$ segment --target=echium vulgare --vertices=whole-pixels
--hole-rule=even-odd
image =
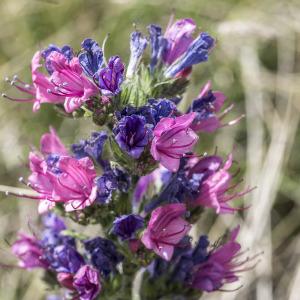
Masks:
[[[53,104],[62,116],[77,118],[81,117],[90,118],[96,125],[91,133],[70,145],[64,143],[65,132],[50,126],[50,131],[42,135],[39,148],[31,147],[28,157],[28,178],[20,177],[20,182],[26,185],[24,189],[8,188],[5,194],[37,201],[37,211],[41,218],[39,229],[29,233],[21,232],[12,244],[12,252],[19,261],[15,266],[27,270],[42,269],[45,274],[44,278],[51,292],[47,299],[93,300],[98,299],[132,299],[132,284],[139,284],[140,298],[149,300],[166,299],[199,299],[202,293],[227,290],[226,284],[235,284],[239,287],[239,274],[255,266],[257,256],[243,259],[242,247],[238,241],[239,227],[229,230],[215,242],[211,242],[207,235],[194,236],[192,228],[206,209],[210,214],[233,214],[249,208],[234,204],[234,200],[250,192],[251,188],[240,189],[241,181],[231,152],[227,151],[227,158],[206,148],[202,135],[212,134],[238,122],[243,116],[238,116],[228,122],[223,120],[234,106],[226,104],[226,98],[223,93],[212,88],[213,83],[209,80],[195,97],[185,105],[179,106],[195,65],[206,63],[216,44],[215,38],[206,32],[198,32],[196,22],[189,18],[174,21],[172,17],[165,31],[157,24],[148,25],[146,33],[135,30],[129,38],[130,56],[128,60],[115,53],[107,57],[102,45],[90,38],[85,39],[77,50],[67,45],[61,47],[53,44],[36,52],[33,56],[31,66],[32,83],[25,83],[16,75],[6,79],[22,96],[2,94],[5,98],[19,102],[32,103],[34,113],[43,108],[44,103]],[[83,235],[80,229],[72,230],[70,220],[84,226],[98,223],[98,232],[85,230]],[[138,273],[141,280],[134,281]],[[186,107],[184,112],[179,107]],[[199,145],[204,153],[199,152]]]

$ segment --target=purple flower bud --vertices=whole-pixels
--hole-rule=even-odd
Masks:
[[[101,285],[99,276],[99,272],[90,266],[86,265],[82,267],[81,267],[75,275],[74,278],[73,285],[77,292],[79,296],[80,300],[91,300],[96,299],[96,298],[99,293],[101,289]]]
[[[116,265],[123,260],[123,256],[117,252],[116,246],[114,244],[111,240],[106,239],[99,237],[84,241],[84,246],[86,250],[90,257],[92,263],[98,270],[104,274],[104,276],[108,276],[112,272],[116,271]]]
[[[169,25],[166,31],[164,36],[167,41],[167,47],[163,57],[164,61],[169,65],[171,64],[185,52],[193,41],[192,35],[196,28],[196,24],[193,19],[189,19],[185,18],[187,19],[182,19],[178,20],[174,23]]]
[[[141,116],[136,115],[127,116],[122,118],[116,126],[114,130],[116,135],[115,137],[116,141],[122,150],[126,152],[131,156],[137,160],[141,155],[144,150],[145,146],[148,144],[152,134],[152,130],[147,126],[145,118]]]
[[[196,38],[183,55],[175,62],[166,69],[165,74],[166,77],[169,78],[176,76],[180,72],[194,65],[208,60],[208,56],[212,48],[214,47],[215,41],[209,34],[205,33],[201,33],[198,38]]]
[[[113,223],[113,225],[112,232],[123,240],[131,239],[135,237],[135,232],[139,229],[141,229],[144,225],[144,220],[141,216],[132,214],[130,215],[124,215],[115,219]]]
[[[92,77],[99,71],[103,63],[103,53],[97,42],[92,39],[88,38],[83,41],[81,45],[83,49],[81,53],[78,56],[79,62],[87,76]]]
[[[146,38],[141,34],[141,32],[136,31],[131,34],[130,45],[130,49],[131,53],[129,63],[127,68],[126,77],[130,78],[133,77],[133,76],[136,71],[141,59],[145,49],[146,49],[148,42]]]
[[[110,95],[115,95],[119,94],[121,90],[120,87],[123,81],[124,70],[125,68],[123,63],[120,57],[118,56],[114,56],[110,58],[108,63],[108,67],[104,68],[99,71],[99,86],[103,95],[112,96]]]
[[[164,51],[167,45],[167,41],[161,34],[162,31],[160,26],[153,24],[152,24],[148,26],[148,30],[150,35],[151,53],[150,68],[150,72],[153,73],[155,67],[159,61],[162,57]]]
[[[79,159],[85,157],[89,157],[101,164],[103,164],[103,161],[101,157],[102,156],[103,148],[108,136],[106,132],[104,131],[100,131],[98,132],[94,132],[92,133],[90,138],[86,140],[82,140],[78,143],[71,146],[71,149],[77,159]]]
[[[53,247],[62,244],[67,244],[73,247],[75,247],[75,239],[69,236],[63,235],[60,232],[66,229],[66,227],[62,219],[57,216],[56,214],[52,213],[48,213],[43,215],[42,219],[45,229],[42,233],[42,245],[45,247],[49,247],[49,246]]]
[[[29,236],[25,234],[20,233],[19,236],[18,240],[16,240],[12,246],[12,251],[14,255],[18,257],[19,261],[19,266],[26,269],[39,268],[47,268],[48,266],[47,262],[42,257],[44,253],[42,248],[38,240],[34,237]]]
[[[49,248],[45,254],[45,259],[49,262],[51,269],[52,269],[59,273],[61,272],[66,273],[74,273],[84,264],[84,260],[82,256],[77,252],[75,248],[69,245],[60,245],[53,248]]]

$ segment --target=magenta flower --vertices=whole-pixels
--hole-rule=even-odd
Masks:
[[[223,165],[219,164],[218,166],[216,163],[216,169],[212,170],[209,176],[201,183],[200,188],[199,195],[194,203],[197,205],[201,205],[207,207],[213,208],[219,214],[232,213],[241,208],[234,208],[229,205],[228,202],[233,199],[242,197],[242,196],[251,191],[251,188],[241,192],[235,192],[235,188],[239,185],[238,184],[230,186],[230,183],[232,179],[231,175],[228,171],[232,164],[232,154],[230,154],[227,161]],[[194,167],[195,170],[198,167]],[[201,163],[201,160],[198,162]],[[231,191],[231,193],[228,192]]]
[[[190,224],[182,218],[186,211],[185,205],[177,203],[175,204],[168,204],[157,208],[151,213],[151,217],[147,228],[143,234],[141,241],[148,249],[152,249],[156,254],[160,256],[167,261],[171,260],[175,247],[191,228]]]
[[[90,99],[90,97],[94,96],[98,94],[98,90],[97,86],[90,81],[84,76],[82,68],[77,57],[72,58],[70,61],[62,54],[54,51],[47,57],[47,61],[51,64],[51,66],[54,72],[52,73],[50,81],[54,84],[54,89],[48,89],[48,93],[60,97],[65,97],[64,105],[66,112],[70,113],[77,109],[85,102]]]
[[[60,172],[54,176],[53,183],[54,183],[52,197],[55,202],[61,202],[65,203],[65,210],[68,211],[81,210],[90,205],[95,201],[97,194],[97,187],[94,182],[94,180],[96,177],[96,172],[92,160],[86,157],[78,160],[72,157],[61,157],[58,162],[57,166]]]
[[[44,213],[53,208],[56,202],[64,203],[65,211],[81,210],[90,205],[95,201],[97,193],[97,187],[94,181],[96,174],[95,168],[92,160],[86,157],[81,159],[77,159],[70,156],[53,129],[50,129],[50,133],[44,134],[41,139],[41,153],[37,152],[30,152],[29,157],[29,166],[32,173],[28,179],[28,184],[33,190],[37,192],[37,195],[17,195],[29,198],[39,200],[39,213]]]
[[[50,133],[46,133],[41,137],[40,144],[40,153],[36,152],[30,152],[29,157],[29,166],[32,173],[28,179],[29,185],[40,195],[35,198],[40,199],[39,206],[38,210],[40,214],[44,213],[51,209],[55,207],[55,202],[52,198],[53,184],[54,176],[50,170],[51,165],[58,159],[58,156],[52,156],[55,155],[67,155],[68,152],[53,128],[50,127]]]
[[[78,270],[74,277],[73,285],[77,292],[78,292],[79,298],[81,300],[92,300],[96,298],[99,293],[101,289],[101,285],[98,271],[91,267],[92,266],[85,265]]]
[[[19,261],[19,266],[26,269],[41,268],[47,268],[48,266],[47,262],[42,258],[43,254],[43,250],[38,241],[35,237],[32,237],[25,234],[20,233],[19,236],[18,240],[15,241],[12,246],[12,251],[14,255],[18,257]]]
[[[61,286],[66,288],[70,290],[75,290],[74,286],[73,285],[73,274],[69,273],[62,272],[58,273],[57,274],[57,280],[60,284]]]
[[[226,98],[224,94],[218,91],[211,91],[211,83],[212,82],[208,81],[201,91],[196,100],[194,100],[188,111],[196,112],[196,117],[191,127],[194,131],[207,132],[212,132],[219,128],[224,126],[220,121],[224,116],[228,112],[220,113],[220,111]]]
[[[194,131],[190,127],[196,115],[195,113],[191,113],[175,118],[162,118],[156,126],[153,132],[154,136],[151,147],[151,153],[154,159],[158,161],[165,167],[169,170],[173,172],[177,171],[179,167],[180,160],[184,155],[185,153],[190,152],[197,141],[198,137]]]
[[[40,150],[43,155],[57,154],[62,155],[68,155],[68,151],[61,141],[53,127],[50,127],[50,131],[51,132],[43,134],[40,141]]]
[[[250,260],[248,258],[243,261],[238,261],[237,258],[240,257],[240,251],[241,247],[239,243],[235,241],[239,231],[239,226],[231,232],[229,241],[223,245],[211,251],[207,260],[203,263],[199,265],[193,277],[191,284],[193,288],[198,289],[202,291],[211,292],[220,289],[224,284],[229,283],[235,282],[239,279],[238,274],[250,268],[242,268],[240,267]]]
[[[171,64],[184,53],[185,53],[188,48],[193,41],[192,35],[196,28],[196,23],[191,19],[185,18],[187,19],[181,19],[172,24],[172,18],[171,18],[168,26],[164,35],[164,36],[167,41],[167,45],[166,49],[164,53],[163,60],[169,65]]]
[[[32,80],[33,84],[28,84],[19,79],[15,75],[14,79],[9,83],[23,93],[27,94],[30,97],[26,98],[13,98],[3,94],[4,97],[14,101],[22,102],[26,102],[33,103],[33,111],[35,112],[40,109],[41,103],[51,103],[55,104],[64,103],[65,99],[65,95],[51,94],[47,91],[54,89],[54,85],[51,83],[50,78],[46,76],[42,73],[39,70],[42,65],[40,64],[41,56],[41,52],[39,51],[34,54],[32,59],[31,66]]]

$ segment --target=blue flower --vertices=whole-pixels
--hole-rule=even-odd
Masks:
[[[102,176],[96,178],[97,192],[97,196],[96,201],[100,203],[107,203],[111,201],[113,191],[118,190],[124,193],[127,192],[130,186],[130,177],[126,172],[121,169],[117,167],[111,167],[108,163],[105,167],[105,170]]]
[[[168,78],[174,77],[177,74],[185,69],[194,65],[208,60],[208,56],[212,48],[214,47],[215,41],[210,35],[204,32],[199,35],[199,37],[194,40],[185,53],[180,58],[167,68],[164,75]]]
[[[80,267],[84,264],[84,260],[82,256],[79,254],[75,248],[69,245],[60,245],[53,248],[50,248],[45,251],[45,257],[48,262],[49,262],[50,268],[59,273],[59,272],[72,273],[72,274],[77,272]]]
[[[103,53],[97,42],[95,40],[88,38],[83,41],[81,45],[83,50],[81,52],[78,57],[80,64],[82,67],[87,76],[92,77],[96,76],[95,75],[100,69],[103,63]]]
[[[141,116],[145,118],[147,124],[152,125],[153,129],[159,121],[164,117],[168,117],[172,116],[173,113],[177,111],[176,105],[171,100],[165,99],[149,99],[148,104],[143,106],[139,107],[126,106],[121,112],[116,113],[117,118],[120,120],[121,118],[126,116],[137,115]]]
[[[131,34],[130,45],[130,51],[131,51],[129,63],[127,67],[127,69],[126,76],[129,78],[133,77],[133,76],[136,71],[141,59],[145,49],[146,49],[148,42],[146,38],[141,34],[141,32],[136,31]]]
[[[51,65],[51,62],[47,59],[50,54],[55,51],[56,52],[63,54],[69,61],[74,57],[74,53],[72,48],[70,46],[66,45],[61,48],[53,44],[50,44],[47,48],[43,50],[41,54],[45,61],[45,67],[49,74],[51,75],[53,72],[54,71]]]
[[[50,212],[42,216],[42,221],[45,228],[42,233],[42,238],[41,242],[43,246],[43,247],[47,248],[48,247],[54,247],[60,245],[67,244],[73,247],[77,247],[75,245],[75,239],[72,237],[66,235],[62,235],[61,232],[66,229],[66,227],[62,219],[60,218],[55,214],[51,212]]]
[[[104,131],[100,131],[98,132],[94,132],[92,133],[90,138],[86,140],[82,140],[77,144],[73,144],[71,147],[72,152],[74,153],[76,158],[79,159],[85,157],[90,157],[96,161],[101,164],[103,164],[103,161],[101,157],[102,155],[104,144],[106,142],[107,138],[108,137],[106,132]]]
[[[115,272],[117,264],[123,260],[123,256],[119,253],[117,251],[116,247],[112,241],[110,240],[99,237],[84,241],[84,246],[86,250],[90,257],[92,263],[100,272],[104,274],[104,276],[108,276],[111,272]]]
[[[124,215],[115,219],[113,223],[112,233],[118,236],[123,240],[131,239],[135,237],[135,232],[139,229],[141,229],[144,225],[144,220],[141,216],[133,214],[129,214],[131,215]]]
[[[101,69],[98,73],[99,77],[99,86],[103,95],[107,96],[111,96],[116,95],[120,93],[121,89],[120,87],[123,81],[124,77],[124,71],[125,67],[120,57],[118,56],[114,56],[110,58],[108,63],[108,67]]]
[[[167,46],[167,41],[162,35],[162,30],[160,26],[153,24],[152,24],[148,26],[149,36],[150,34],[151,54],[150,67],[150,71],[152,74],[155,68],[155,67],[159,61],[162,57],[163,53]]]
[[[124,116],[118,123],[114,129],[115,139],[121,149],[131,156],[135,159],[139,158],[144,150],[145,146],[147,146],[151,137],[152,131],[147,125],[144,117],[137,115],[133,115],[129,116]]]
[[[189,178],[186,171],[186,165],[187,159],[181,159],[179,170],[175,173],[171,174],[164,174],[165,181],[160,194],[144,207],[146,212],[150,212],[151,211],[160,205],[164,203],[180,203],[187,199],[193,199],[198,193],[198,185],[195,186],[194,181]]]

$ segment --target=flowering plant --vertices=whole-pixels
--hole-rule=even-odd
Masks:
[[[8,82],[27,97],[16,98],[3,94],[9,100],[32,103],[34,112],[38,111],[44,103],[51,103],[68,118],[89,118],[102,129],[91,133],[90,137],[73,144],[68,150],[53,128],[41,137],[39,150],[32,150],[29,154],[29,164],[30,174],[27,180],[21,179],[29,188],[15,196],[37,200],[42,222],[41,234],[35,235],[20,234],[11,249],[19,260],[19,267],[26,269],[42,268],[45,273],[44,280],[65,299],[132,299],[132,284],[137,273],[142,274],[139,293],[142,299],[198,299],[202,293],[224,290],[223,286],[238,280],[240,272],[247,270],[243,265],[250,260],[241,258],[240,244],[236,241],[239,231],[239,226],[226,234],[215,243],[211,243],[205,234],[193,240],[189,233],[205,208],[212,209],[218,214],[233,213],[241,208],[234,207],[231,202],[249,192],[250,188],[240,191],[231,171],[233,157],[231,153],[226,160],[216,155],[198,154],[193,150],[204,132],[211,134],[222,127],[236,123],[240,117],[226,124],[221,122],[232,106],[222,111],[226,97],[220,92],[212,90],[210,81],[206,84],[184,113],[179,110],[178,106],[189,83],[188,77],[195,65],[207,61],[216,44],[215,39],[205,32],[196,34],[196,23],[191,19],[171,20],[164,34],[158,25],[149,25],[147,37],[138,31],[132,32],[130,40],[130,57],[127,68],[119,56],[105,57],[104,48],[90,38],[82,42],[80,51],[76,52],[69,46],[60,47],[52,45],[34,54],[31,66],[32,84],[27,84],[15,76]],[[82,225],[97,224],[102,228],[100,236],[92,237],[67,229],[62,217],[68,218]],[[146,47],[151,49],[147,65]]]

